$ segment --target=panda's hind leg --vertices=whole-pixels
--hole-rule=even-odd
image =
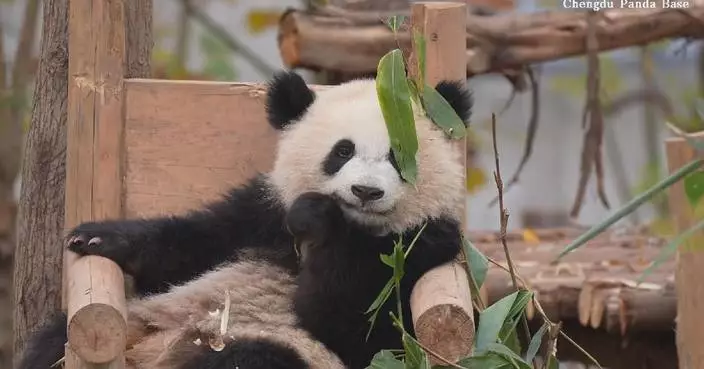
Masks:
[[[274,342],[264,339],[242,339],[228,343],[222,351],[215,351],[207,347],[203,352],[182,365],[179,369],[230,369],[234,368],[259,369],[309,369],[309,366],[297,352],[290,348]]]
[[[48,369],[62,358],[65,353],[65,344],[67,341],[67,316],[64,312],[59,312],[53,316],[42,326],[30,336],[28,340],[17,369]]]

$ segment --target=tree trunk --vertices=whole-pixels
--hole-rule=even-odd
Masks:
[[[44,3],[44,21],[39,70],[36,80],[31,126],[26,140],[24,162],[22,173],[23,181],[19,208],[18,247],[15,254],[14,283],[15,288],[14,333],[14,358],[18,358],[29,334],[53,312],[60,309],[62,281],[65,174],[66,132],[68,81],[68,0],[49,0]],[[149,77],[150,71],[152,42],[152,0],[131,0],[124,3],[127,28],[127,61],[126,72],[128,77]]]

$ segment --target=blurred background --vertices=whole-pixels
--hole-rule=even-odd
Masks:
[[[590,180],[578,217],[570,217],[578,185],[584,130],[581,123],[586,95],[586,57],[574,57],[535,66],[539,95],[537,128],[532,154],[520,176],[520,181],[507,192],[505,200],[511,214],[509,230],[529,230],[554,227],[593,225],[666,174],[662,141],[666,133],[661,109],[655,104],[639,100],[605,111],[604,158],[604,190],[611,204],[611,211],[599,202],[594,179]],[[267,80],[273,71],[284,67],[277,42],[278,20],[286,8],[307,9],[308,1],[281,0],[154,0],[152,69],[154,78],[257,82]],[[0,368],[10,368],[11,328],[11,275],[16,210],[22,179],[19,175],[22,139],[29,126],[32,98],[42,25],[42,0],[0,0],[0,139]],[[492,112],[498,113],[498,137],[505,182],[515,172],[523,156],[529,124],[534,111],[530,90],[513,94],[515,85],[502,75],[478,75],[468,81],[475,92],[475,108],[472,134],[467,154],[470,161],[467,186],[468,230],[495,230],[499,228],[499,212],[496,205],[490,205],[496,194],[492,173],[494,167],[490,118]],[[609,103],[641,89],[657,89],[672,102],[680,127],[691,132],[704,129],[697,113],[703,73],[700,46],[683,40],[665,41],[600,54],[602,102]],[[466,0],[478,12],[532,13],[543,10],[561,10],[561,0]],[[664,196],[659,196],[625,220],[629,224],[645,226],[662,235],[672,234],[672,227]],[[311,83],[336,83],[346,78],[332,73],[302,70]],[[408,7],[408,2],[400,0],[374,0],[372,5],[350,1],[349,7],[380,6],[390,9]]]

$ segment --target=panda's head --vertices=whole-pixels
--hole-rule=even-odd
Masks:
[[[303,192],[314,191],[331,195],[338,200],[346,216],[359,224],[387,231],[399,232],[421,224],[429,218],[448,216],[459,219],[464,196],[463,176],[465,172],[460,160],[462,152],[434,123],[414,108],[419,147],[417,156],[418,174],[415,186],[404,181],[392,154],[389,137],[377,96],[375,80],[357,80],[313,92],[301,77],[293,72],[283,72],[276,75],[268,86],[266,110],[270,124],[282,132],[275,164],[269,177],[287,208]],[[464,122],[468,122],[472,103],[470,94],[461,83],[442,82],[435,88],[450,104]]]

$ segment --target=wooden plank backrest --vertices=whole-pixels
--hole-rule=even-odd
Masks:
[[[126,217],[135,217],[182,213],[217,198],[229,187],[241,184],[258,172],[268,171],[272,167],[276,148],[277,133],[266,121],[264,103],[266,86],[259,84],[172,81],[135,79],[125,81],[125,100],[123,208]]]

